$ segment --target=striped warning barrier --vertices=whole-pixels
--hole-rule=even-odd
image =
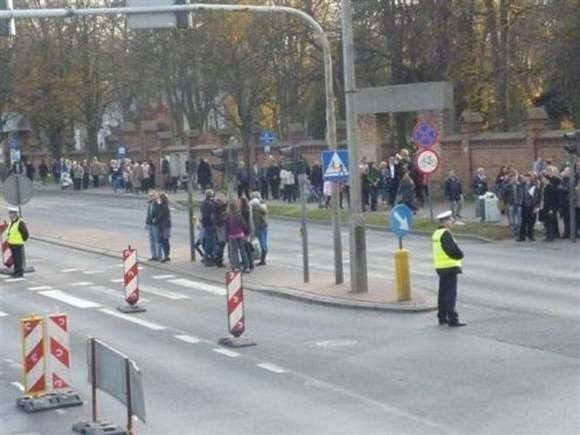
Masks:
[[[123,262],[123,279],[125,294],[125,298],[127,305],[116,307],[120,312],[128,314],[135,313],[146,312],[145,308],[137,305],[140,296],[139,285],[139,276],[137,251],[130,246],[122,252]]]
[[[48,316],[47,325],[47,332],[49,352],[48,358],[49,376],[49,384],[53,390],[69,389],[71,384],[70,377],[70,358],[69,335],[69,326],[67,314],[54,314]]]
[[[123,268],[124,278],[125,296],[126,302],[130,305],[134,305],[138,302],[139,298],[138,273],[138,268],[137,251],[129,246],[127,250],[123,250]]]
[[[234,271],[226,273],[226,279],[228,310],[228,319],[229,331],[234,337],[238,337],[242,335],[245,329],[244,304],[242,282],[242,275],[241,271]]]
[[[35,396],[42,394],[46,390],[45,369],[44,336],[44,321],[43,317],[33,315],[27,318],[21,319],[21,326],[22,332],[24,381],[25,393]]]
[[[9,226],[7,222],[3,221],[5,222],[0,223],[0,239],[2,254],[2,261],[5,266],[9,268],[13,266],[13,260],[11,251],[8,244],[8,234],[7,234]]]
[[[242,275],[241,271],[226,272],[226,290],[228,321],[228,328],[233,337],[221,338],[217,343],[231,347],[252,346],[257,344],[255,340],[245,337],[241,337],[245,330],[246,325]]]

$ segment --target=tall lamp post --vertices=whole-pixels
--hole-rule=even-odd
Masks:
[[[343,49],[344,83],[346,103],[347,137],[349,157],[350,213],[350,259],[351,281],[351,292],[356,293],[368,292],[365,223],[362,207],[361,194],[361,181],[359,167],[360,156],[358,144],[358,134],[357,117],[355,107],[355,95],[356,91],[354,59],[354,51],[351,0],[342,0],[342,31]]]

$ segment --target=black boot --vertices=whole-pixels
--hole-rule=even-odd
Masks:
[[[265,259],[267,254],[267,252],[262,252],[261,255],[260,262],[255,265],[260,266],[266,265]]]

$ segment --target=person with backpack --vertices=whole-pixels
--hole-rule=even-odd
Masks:
[[[30,236],[26,225],[19,215],[19,211],[17,207],[11,207],[8,209],[9,213],[10,223],[7,232],[7,239],[8,245],[11,251],[14,264],[14,271],[11,277],[18,278],[23,277],[24,253],[24,245]]]

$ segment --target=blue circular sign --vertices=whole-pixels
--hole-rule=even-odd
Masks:
[[[425,148],[429,148],[436,144],[439,140],[439,132],[436,126],[432,123],[428,121],[422,121],[418,122],[413,131],[412,137],[415,144],[420,147]]]
[[[401,238],[405,236],[411,232],[413,216],[411,209],[407,206],[403,204],[399,204],[394,207],[391,212],[390,219],[390,227],[392,232],[397,236]]]

